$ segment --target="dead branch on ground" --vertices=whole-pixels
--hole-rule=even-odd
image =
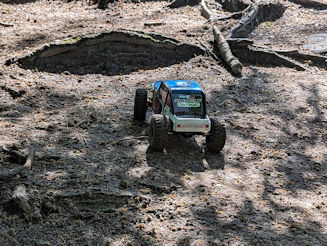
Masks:
[[[223,36],[219,29],[213,25],[212,26],[214,38],[218,45],[218,46],[221,56],[231,69],[234,74],[239,75],[242,73],[242,67],[243,67],[239,60],[233,55],[228,43]],[[212,23],[213,18],[214,19],[213,15],[211,11],[207,6],[205,0],[202,0],[201,3],[202,8],[201,15],[207,19]]]
[[[219,48],[220,53],[222,57],[227,63],[231,68],[234,74],[240,75],[242,72],[242,67],[243,67],[239,60],[232,54],[230,47],[228,43],[225,39],[222,34],[217,27],[213,27],[213,32],[214,36]]]

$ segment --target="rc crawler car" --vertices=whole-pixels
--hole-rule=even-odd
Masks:
[[[206,99],[205,94],[200,86],[196,81],[174,80],[167,81],[158,81],[151,84],[153,91],[152,100],[148,102],[148,92],[146,88],[140,88],[136,89],[134,109],[134,119],[138,121],[145,121],[147,108],[151,106],[154,113],[151,117],[149,135],[149,140],[150,148],[157,151],[160,151],[168,145],[169,135],[181,135],[185,137],[190,137],[194,135],[202,135],[206,136],[206,144],[209,151],[217,153],[221,151],[225,144],[226,136],[226,130],[224,124],[216,118],[209,118],[206,111]]]

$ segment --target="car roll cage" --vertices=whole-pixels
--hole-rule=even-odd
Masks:
[[[160,88],[159,86],[157,93],[156,94],[157,99],[160,101],[163,106],[163,110],[167,104],[168,96],[169,93],[171,99],[172,101],[172,93],[173,95],[171,88],[164,82],[159,81],[161,82]],[[203,103],[203,116],[204,118],[206,114],[207,115],[206,101],[206,97],[205,93],[201,90],[202,97]],[[161,96],[160,90],[163,86],[164,87],[168,90],[168,93],[165,100],[165,102],[163,102],[160,96]],[[175,114],[174,109],[173,102],[171,102],[172,106],[171,108],[172,110],[171,114]],[[186,87],[184,91],[187,91],[187,89]]]

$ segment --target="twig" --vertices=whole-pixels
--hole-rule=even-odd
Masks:
[[[206,51],[208,54],[212,56],[215,60],[220,61],[220,60],[214,53],[214,52],[209,49],[202,41],[197,38],[195,38],[201,45]]]
[[[320,0],[291,0],[289,1],[294,2],[294,3],[299,4],[305,7],[310,7],[318,9],[327,9],[327,3],[322,0],[318,1]]]
[[[129,141],[135,139],[144,139],[148,137],[146,136],[137,136],[133,137],[127,137],[120,139],[117,140],[112,143],[112,145],[115,145],[121,142],[125,141]]]
[[[0,26],[7,27],[13,27],[13,25],[12,24],[8,24],[6,23],[0,22]]]
[[[154,22],[152,23],[144,23],[144,26],[157,26],[164,25],[167,23],[159,22]]]
[[[241,17],[243,13],[243,11],[238,11],[240,12],[236,12],[229,15],[218,17],[214,18],[214,21],[219,21],[231,19],[237,19]]]
[[[239,75],[242,73],[242,65],[240,62],[232,53],[229,45],[220,31],[216,26],[212,25],[213,33],[215,41],[217,42],[220,53],[221,56],[231,69],[234,74]],[[201,7],[202,5],[201,15],[212,23],[214,22],[213,14],[209,8],[208,8],[206,3],[205,0],[201,0]]]
[[[29,168],[27,169],[31,169],[32,164],[34,159],[35,154],[35,150],[33,148],[29,153],[26,159],[26,163],[25,161],[24,167]]]

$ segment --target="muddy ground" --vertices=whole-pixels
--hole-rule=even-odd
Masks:
[[[55,73],[21,68],[16,64],[5,66],[5,61],[15,56],[21,56],[37,49],[47,43],[88,33],[96,34],[121,28],[152,31],[199,45],[199,40],[208,45],[213,38],[207,22],[200,14],[200,7],[167,8],[167,2],[130,3],[120,1],[110,5],[103,11],[83,1],[65,3],[64,1],[25,1],[20,4],[0,3],[0,22],[10,24],[6,27],[0,25],[0,118],[1,144],[16,144],[19,149],[26,152],[32,147],[38,151],[29,176],[18,176],[7,182],[0,181],[0,245],[327,245],[327,70],[310,66],[306,72],[283,67],[263,67],[245,64],[242,77],[233,77],[222,64],[206,56],[200,56],[172,65],[114,75],[100,73],[80,74],[67,72]],[[133,122],[134,90],[142,85],[150,90],[150,82],[164,79],[196,79],[207,93],[210,115],[223,118],[228,128],[226,145],[220,155],[207,153],[203,136],[187,139],[172,136],[169,146],[162,152],[153,152],[148,149],[147,135],[150,112],[143,126]],[[283,17],[275,22],[260,25],[250,36],[257,42],[279,48],[297,48],[303,50],[310,40],[311,34],[327,33],[327,12],[309,9],[283,1],[287,8]],[[43,220],[35,223],[27,222],[20,210],[9,202],[13,189],[24,183],[32,205],[40,209]],[[5,161],[2,155],[0,169],[15,168],[16,164]],[[147,25],[155,22],[161,25]]]

